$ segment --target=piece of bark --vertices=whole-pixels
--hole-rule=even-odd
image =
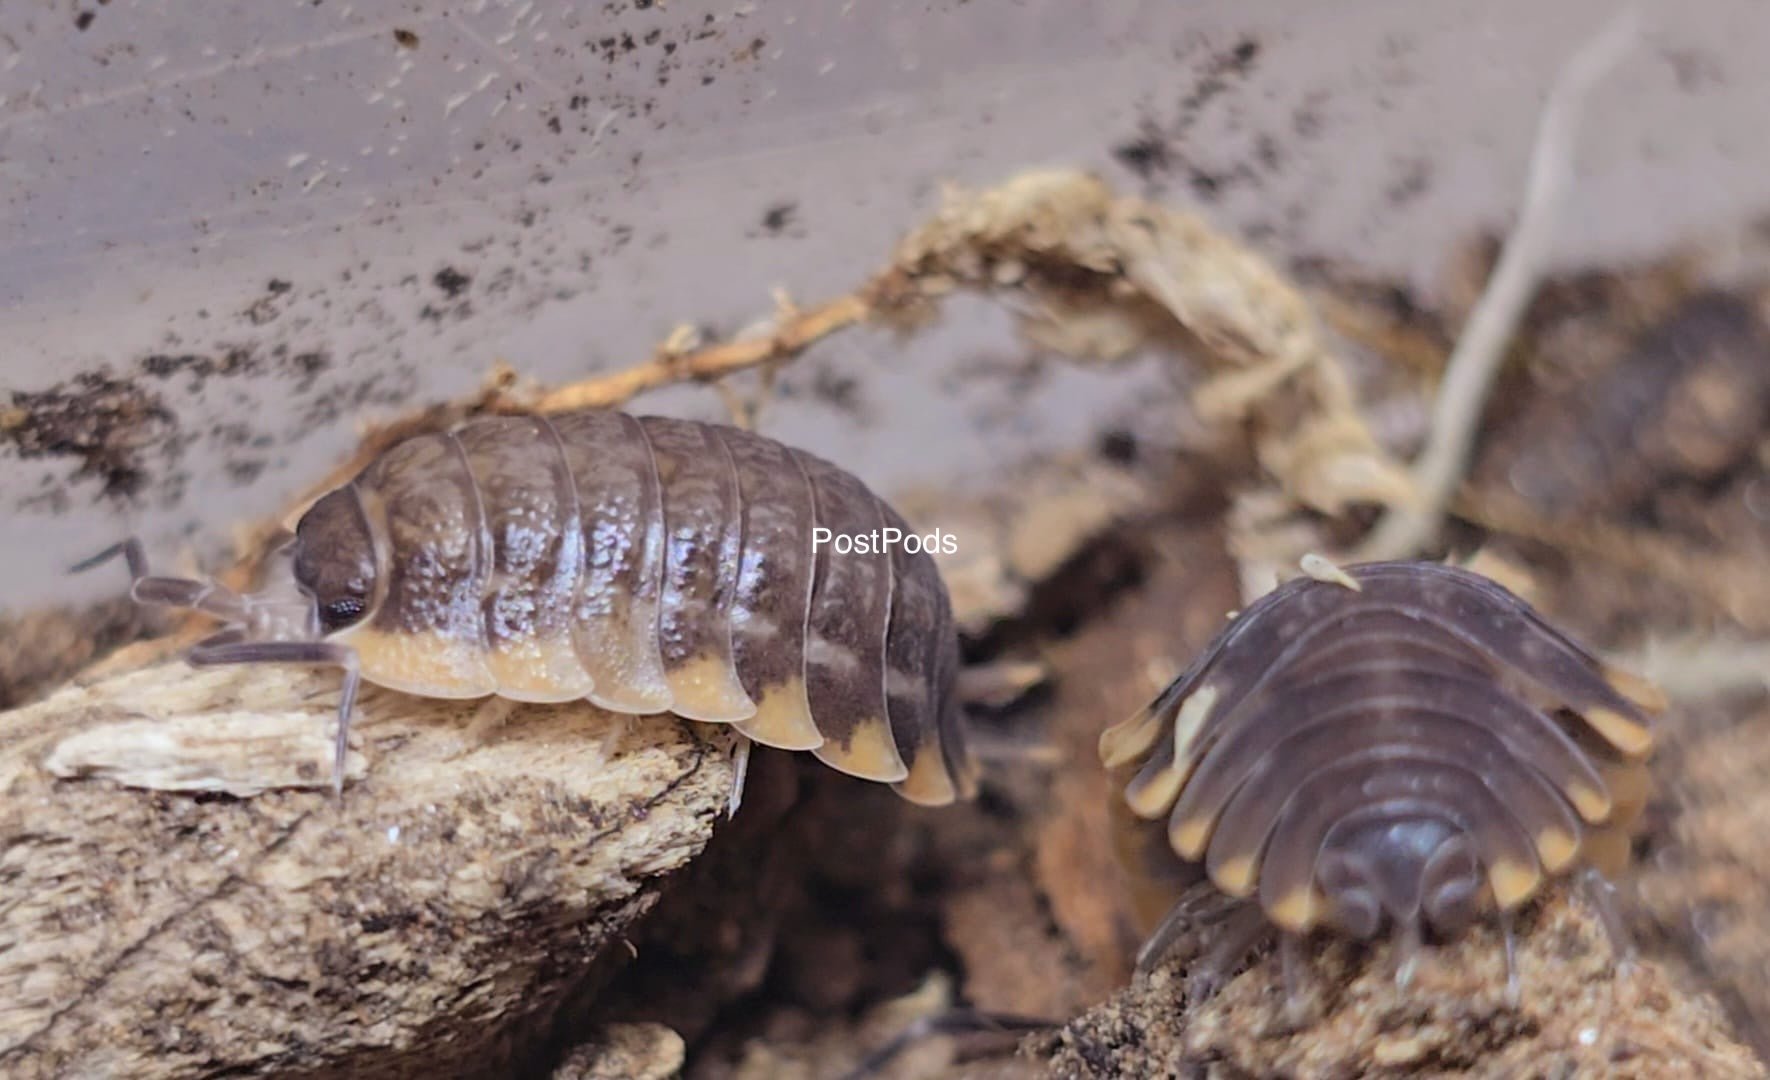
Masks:
[[[1657,962],[1641,958],[1621,967],[1599,920],[1587,905],[1556,894],[1519,923],[1518,966],[1522,991],[1517,1005],[1507,1003],[1503,940],[1496,926],[1480,927],[1456,942],[1425,951],[1407,988],[1396,985],[1394,949],[1387,942],[1365,952],[1338,942],[1315,954],[1304,975],[1317,1015],[1297,1027],[1287,1021],[1284,983],[1277,955],[1268,955],[1211,999],[1191,1008],[1183,997],[1184,973],[1165,967],[1068,1025],[1044,1046],[1057,1077],[1098,1078],[1192,1075],[1330,1077],[1372,1075],[1513,1077],[1763,1077],[1766,1070],[1751,1051],[1735,1041],[1715,1001],[1676,983]]]
[[[656,882],[700,851],[725,805],[733,775],[724,748],[669,716],[627,720],[585,705],[522,706],[429,700],[368,688],[357,709],[348,784],[340,804],[330,794],[331,727],[339,689],[338,673],[276,666],[198,670],[175,660],[69,689],[0,717],[0,1075],[415,1074],[502,1071],[537,1051],[563,1002],[582,1005],[581,981],[604,948],[621,949],[626,927],[653,904]]]

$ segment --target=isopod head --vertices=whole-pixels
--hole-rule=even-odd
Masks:
[[[1427,817],[1388,819],[1349,829],[1325,842],[1317,858],[1316,881],[1324,896],[1327,920],[1346,934],[1361,939],[1373,939],[1388,926],[1428,929],[1442,937],[1454,936],[1477,918],[1484,881],[1479,857],[1467,835],[1447,823]]]
[[[1101,758],[1122,786],[1120,827],[1141,835],[1119,841],[1133,879],[1160,878],[1166,862],[1178,860],[1167,916],[1153,922],[1158,894],[1138,892],[1139,911],[1155,928],[1143,960],[1154,962],[1201,903],[1187,894],[1203,888],[1258,911],[1269,926],[1293,941],[1322,928],[1367,941],[1388,933],[1407,943],[1450,939],[1483,918],[1506,919],[1556,878],[1615,874],[1626,860],[1629,833],[1645,802],[1652,715],[1666,704],[1651,686],[1603,662],[1497,583],[1457,567],[1427,562],[1393,562],[1349,567],[1290,581],[1237,615],[1184,673],[1142,711],[1102,734]]]
[[[329,634],[359,623],[370,611],[378,578],[376,554],[370,527],[359,496],[353,485],[334,490],[319,500],[299,519],[291,552],[294,577],[300,588],[313,599],[321,632]]]

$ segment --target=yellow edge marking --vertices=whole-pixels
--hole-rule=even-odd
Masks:
[[[569,639],[541,641],[528,638],[518,641],[505,642],[502,649],[494,648],[485,657],[486,664],[497,684],[497,693],[501,696],[528,702],[561,702],[586,698],[593,687],[593,681],[578,663]]]
[[[1608,824],[1624,824],[1636,818],[1644,808],[1651,794],[1651,778],[1646,767],[1640,763],[1631,763],[1618,767],[1608,767],[1603,770],[1606,785],[1612,794],[1613,806]]]
[[[894,787],[902,797],[920,805],[941,806],[952,804],[957,797],[958,791],[952,779],[948,774],[937,743],[929,743],[920,747],[906,779]]]
[[[825,740],[813,722],[803,680],[798,677],[765,689],[761,692],[753,717],[737,724],[737,730],[755,741],[774,748],[796,751],[812,750],[822,745]]]
[[[1583,714],[1586,722],[1616,748],[1629,756],[1644,756],[1653,747],[1653,735],[1647,728],[1613,710],[1601,707],[1593,707]]]
[[[756,706],[742,688],[730,658],[713,655],[703,655],[665,669],[665,678],[673,696],[671,711],[686,718],[709,723],[732,723],[747,720],[756,714]]]
[[[1312,927],[1315,918],[1316,898],[1313,888],[1302,888],[1287,894],[1266,909],[1267,917],[1282,929],[1292,933],[1300,933]]]
[[[331,639],[356,650],[362,677],[371,683],[406,693],[444,699],[465,699],[483,697],[493,694],[497,686],[486,664],[480,643],[447,638],[432,632],[385,632],[364,624],[336,635]]]
[[[1175,721],[1174,740],[1175,761],[1184,773],[1190,773],[1193,762],[1192,748],[1219,696],[1219,690],[1212,685],[1200,688],[1188,697],[1180,709]]]
[[[1212,879],[1225,893],[1238,898],[1246,898],[1252,894],[1254,886],[1255,869],[1254,858],[1246,855],[1239,855],[1224,860],[1211,875]]]
[[[1605,821],[1611,813],[1613,802],[1605,792],[1576,783],[1568,791],[1568,795],[1582,819],[1589,823],[1596,824]]]
[[[1099,737],[1098,752],[1103,765],[1108,768],[1114,768],[1128,763],[1146,753],[1159,738],[1161,726],[1159,719],[1146,709],[1104,730]]]
[[[1651,681],[1626,670],[1614,668],[1605,668],[1605,679],[1618,693],[1643,710],[1655,714],[1663,712],[1669,707],[1669,700],[1663,691]]]
[[[856,725],[850,744],[845,748],[828,741],[811,752],[821,761],[839,771],[865,779],[881,782],[904,781],[910,773],[898,752],[884,718],[866,717]]]
[[[1534,893],[1541,879],[1541,875],[1535,868],[1522,866],[1500,859],[1489,869],[1489,880],[1497,904],[1503,909],[1511,909]]]
[[[591,675],[595,685],[589,696],[593,703],[614,711],[632,714],[653,714],[673,710],[673,695],[665,677],[657,639],[658,614],[656,601],[632,600],[622,612],[584,619],[574,625],[574,645],[584,669]]]
[[[1559,828],[1549,827],[1541,831],[1536,838],[1536,847],[1544,869],[1551,873],[1556,873],[1568,866],[1579,854],[1579,843],[1576,837]]]
[[[1170,842],[1175,851],[1184,858],[1195,861],[1202,856],[1213,829],[1214,821],[1210,819],[1193,818],[1179,823],[1170,828]]]
[[[1161,770],[1148,781],[1140,782],[1141,776],[1130,783],[1125,790],[1125,801],[1134,813],[1147,820],[1157,819],[1167,812],[1177,798],[1185,777],[1170,766]]]
[[[670,712],[672,702],[667,688],[649,690],[644,687],[632,686],[614,682],[606,687],[599,683],[590,692],[588,699],[597,706],[617,713],[635,715],[649,715]]]

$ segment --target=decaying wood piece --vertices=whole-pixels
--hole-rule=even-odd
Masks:
[[[1278,956],[1268,956],[1210,1000],[1192,1007],[1184,999],[1184,969],[1164,968],[1072,1022],[1042,1047],[1056,1076],[1098,1078],[1203,1075],[1259,1076],[1462,1075],[1476,1076],[1757,1077],[1768,1075],[1753,1053],[1734,1039],[1716,1002],[1677,983],[1657,962],[1639,959],[1620,966],[1600,921],[1587,906],[1560,894],[1520,923],[1519,965],[1523,991],[1517,1004],[1507,1002],[1502,934],[1491,926],[1426,954],[1406,989],[1395,986],[1393,942],[1367,952],[1337,943],[1316,960],[1306,978],[1323,1005],[1320,1020],[1296,1028],[1286,1020],[1284,983]]]
[[[630,722],[585,705],[489,707],[370,691],[361,699],[343,802],[330,796],[328,743],[339,685],[336,673],[273,667],[195,670],[176,660],[66,688],[33,706],[0,715],[0,1073],[13,1077],[79,1074],[149,1076],[276,1073],[386,1075],[505,1068],[540,1035],[603,949],[622,949],[623,929],[652,905],[657,881],[700,851],[725,805],[732,778],[726,747],[668,716]]]

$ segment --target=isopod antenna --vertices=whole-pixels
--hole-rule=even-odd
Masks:
[[[320,639],[311,597],[294,599],[267,594],[241,594],[212,581],[150,574],[140,538],[130,537],[74,565],[69,572],[82,573],[122,556],[132,576],[130,595],[139,604],[202,612],[227,624],[225,628],[193,645],[185,659],[192,666],[277,663],[338,667],[344,672],[335,732],[331,777],[334,797],[341,799],[348,746],[349,722],[361,681],[357,652],[348,646]],[[280,551],[287,541],[272,544],[273,551]]]

